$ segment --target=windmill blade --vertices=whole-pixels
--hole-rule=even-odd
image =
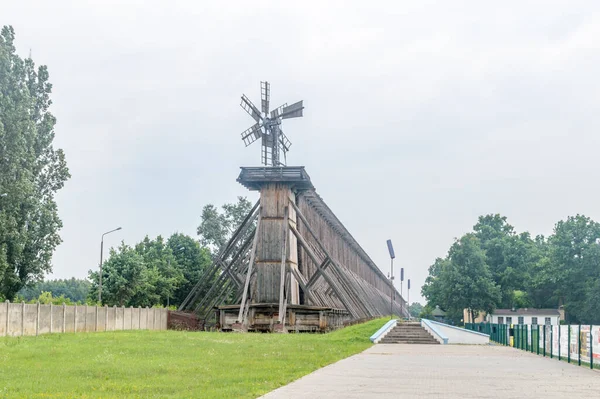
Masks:
[[[262,118],[261,114],[257,107],[244,95],[242,95],[241,100],[240,106],[257,122],[261,122]]]
[[[279,141],[284,152],[284,154],[288,151],[291,145],[291,142],[283,132],[280,128],[279,131]]]
[[[303,116],[303,101],[300,101],[296,103],[289,106],[284,107],[280,116],[283,119],[294,118]]]
[[[284,104],[272,111],[271,112],[271,118],[274,119],[278,118],[281,114],[283,110],[283,108],[287,107],[287,103]]]
[[[261,83],[261,104],[262,112],[266,114],[268,114],[269,110],[270,94],[270,86],[269,82],[265,81]]]
[[[262,129],[261,131],[261,126],[257,123],[248,129],[244,131],[241,135],[246,147],[248,146],[261,137]]]

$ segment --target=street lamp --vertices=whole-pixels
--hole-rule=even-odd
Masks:
[[[401,303],[401,311],[403,311],[403,290],[404,272],[404,268],[401,268],[400,279],[401,280],[400,293],[402,298]]]
[[[100,261],[99,274],[99,282],[98,301],[101,305],[102,303],[102,277],[103,255],[103,240],[104,236],[108,234],[122,229],[122,227],[119,227],[115,229],[102,234],[101,245]]]
[[[408,284],[407,298],[408,308],[408,312],[409,320],[411,319],[410,308],[410,289],[411,287],[410,280],[409,278],[407,282]]]
[[[393,261],[395,257],[395,255],[391,239],[387,239],[387,245],[389,253],[391,259],[390,278],[390,285],[391,289],[390,298],[391,302],[390,303],[390,318],[393,318],[393,305],[395,297],[395,292],[393,284],[394,277],[393,270]]]

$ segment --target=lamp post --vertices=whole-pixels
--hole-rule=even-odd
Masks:
[[[393,306],[395,294],[395,290],[393,284],[394,277],[393,268],[393,262],[395,257],[395,253],[393,247],[391,239],[387,239],[387,245],[389,253],[391,259],[390,278],[390,286],[391,290],[390,295],[390,317],[392,320],[393,316]]]
[[[404,310],[403,307],[403,300],[404,302],[403,295],[403,290],[404,272],[404,268],[401,268],[400,278],[401,282],[401,288],[400,292],[402,300],[401,301],[401,305],[402,311]]]
[[[100,263],[99,272],[99,282],[98,301],[101,305],[102,303],[102,277],[103,255],[103,242],[104,236],[108,234],[122,229],[122,227],[119,227],[115,229],[102,234],[101,243]]]
[[[408,286],[407,290],[407,294],[408,312],[408,316],[409,320],[411,319],[410,306],[410,287],[411,289],[410,279],[408,279],[407,282]]]

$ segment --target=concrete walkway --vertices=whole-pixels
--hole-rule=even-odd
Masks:
[[[294,398],[458,398],[562,398],[600,398],[600,372],[511,348],[499,346],[425,345],[390,345],[378,344],[361,353],[319,370],[264,396],[265,399]]]

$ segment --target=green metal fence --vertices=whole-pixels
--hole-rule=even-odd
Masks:
[[[586,325],[564,325],[560,326],[538,325],[478,323],[466,323],[465,328],[470,330],[488,334],[491,340],[501,345],[510,346],[542,356],[552,358],[593,368],[600,368],[600,326]]]

